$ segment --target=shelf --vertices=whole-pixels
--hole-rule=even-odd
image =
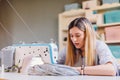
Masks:
[[[118,23],[110,23],[97,25],[99,27],[104,27],[111,26],[115,26],[120,25],[120,22],[116,22]]]
[[[67,43],[67,41],[63,41],[63,45],[66,45]]]
[[[90,10],[96,11],[101,10],[105,10],[109,9],[118,8],[120,7],[120,4],[118,3],[115,3],[111,4],[105,4],[101,6],[96,7],[96,8]]]
[[[62,31],[67,32],[68,30],[69,29],[66,28],[62,29]]]
[[[64,38],[67,37],[68,26],[70,22],[76,18],[80,17],[84,17],[88,14],[86,13],[91,14],[89,13],[94,14],[95,12],[99,14],[99,13],[102,14],[107,11],[112,10],[119,8],[120,8],[120,4],[118,3],[114,3],[112,4],[105,4],[101,6],[96,7],[93,9],[86,10],[82,9],[78,9],[66,11],[62,13],[59,14],[59,50],[62,50],[63,47],[66,46],[66,40],[65,42]],[[112,23],[102,24],[98,23],[97,27],[98,26],[97,32],[103,36],[101,36],[103,40],[104,39],[105,39],[104,33],[105,31],[105,27],[120,26],[120,22],[118,22],[114,23],[116,22]],[[119,44],[120,46],[120,40],[114,41],[115,40],[111,41],[105,41],[105,43],[110,44],[116,44],[114,45]],[[91,15],[90,17],[92,17]]]
[[[116,40],[114,41],[106,41],[104,42],[110,44],[115,43],[120,43],[120,40]]]
[[[85,15],[85,10],[83,9],[75,9],[77,10],[72,10],[64,12],[61,14],[59,14],[66,17],[70,17],[78,15]]]

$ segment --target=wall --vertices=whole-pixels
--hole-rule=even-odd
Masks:
[[[0,49],[6,46],[12,45],[14,43],[19,43],[21,41],[25,41],[26,43],[37,42],[35,41],[44,42],[49,42],[52,37],[58,44],[58,14],[64,11],[64,5],[67,4],[74,2],[76,1],[74,0],[39,0],[1,0],[0,5]],[[12,5],[12,7],[9,5],[7,1],[9,1]],[[31,29],[28,29],[29,28]]]

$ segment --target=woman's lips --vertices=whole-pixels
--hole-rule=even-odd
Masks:
[[[75,46],[78,46],[80,44],[78,43],[74,43]]]

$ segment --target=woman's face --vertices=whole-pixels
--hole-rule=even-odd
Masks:
[[[70,38],[73,43],[75,47],[80,49],[84,48],[84,44],[85,40],[84,38],[85,36],[84,31],[83,31],[76,27],[74,27],[70,29]]]

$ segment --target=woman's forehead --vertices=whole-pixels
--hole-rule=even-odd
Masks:
[[[70,33],[77,33],[84,32],[78,28],[78,27],[74,27],[70,29]]]

